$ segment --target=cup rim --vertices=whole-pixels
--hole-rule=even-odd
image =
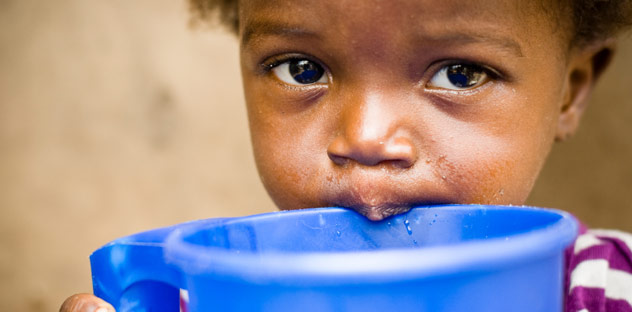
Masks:
[[[497,271],[558,255],[576,238],[578,227],[576,219],[569,214],[559,210],[525,206],[469,205],[440,205],[436,206],[419,206],[412,209],[447,209],[461,211],[484,210],[509,210],[521,213],[551,214],[560,218],[550,224],[506,238],[502,237],[461,242],[454,244],[415,248],[377,250],[353,252],[316,252],[294,253],[268,252],[264,254],[250,253],[235,253],[219,247],[202,246],[187,242],[185,238],[200,229],[231,223],[309,214],[351,214],[356,213],[342,207],[314,208],[290,211],[282,211],[228,219],[211,219],[184,226],[173,231],[166,240],[164,259],[187,274],[259,284],[314,285],[369,284],[412,280],[476,272]]]

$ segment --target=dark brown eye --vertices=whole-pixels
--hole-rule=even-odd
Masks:
[[[274,67],[272,70],[279,79],[289,84],[300,85],[307,85],[317,83],[327,83],[327,76],[325,75],[325,71],[322,66],[317,63],[307,59],[293,59]]]
[[[324,71],[321,66],[316,63],[307,60],[290,61],[289,68],[290,73],[294,79],[298,82],[302,84],[308,84],[317,82],[323,75]]]
[[[475,88],[489,81],[489,76],[486,70],[480,66],[465,64],[455,64],[451,65],[445,66],[434,75],[428,85],[433,88],[437,88],[453,90],[466,90]]]

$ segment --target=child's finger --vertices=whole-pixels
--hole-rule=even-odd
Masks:
[[[99,298],[93,295],[84,293],[82,294],[76,294],[72,296],[65,300],[60,309],[60,312],[115,312],[115,310],[110,304]]]

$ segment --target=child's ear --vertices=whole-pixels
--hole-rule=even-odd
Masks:
[[[610,63],[616,48],[616,42],[613,38],[591,44],[570,53],[569,65],[566,78],[566,86],[564,98],[561,108],[556,135],[556,141],[562,141],[573,135],[578,127],[582,115],[585,110],[595,84]]]

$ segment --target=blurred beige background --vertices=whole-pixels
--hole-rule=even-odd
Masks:
[[[0,0],[0,311],[55,311],[67,295],[91,290],[88,257],[92,250],[114,238],[143,230],[199,218],[253,214],[274,209],[258,180],[250,150],[244,104],[240,88],[236,39],[220,30],[190,30],[185,1],[147,0],[81,1]],[[632,232],[632,106],[630,81],[632,40],[625,39],[613,67],[599,86],[582,129],[575,139],[557,146],[529,203],[570,210],[591,226],[619,228]]]

